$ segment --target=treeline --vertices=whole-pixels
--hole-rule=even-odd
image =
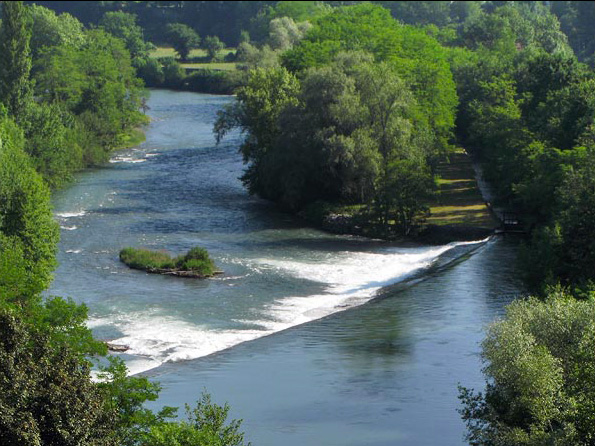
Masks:
[[[338,209],[359,216],[358,224],[388,235],[413,233],[425,214],[424,199],[432,190],[432,169],[437,158],[448,154],[452,143],[462,143],[482,166],[495,194],[494,205],[517,212],[530,237],[523,250],[521,266],[535,298],[521,300],[510,307],[506,319],[492,326],[482,347],[487,385],[483,394],[461,388],[462,416],[467,423],[469,444],[562,445],[592,445],[595,432],[591,421],[595,400],[592,389],[595,273],[595,80],[590,62],[593,50],[593,3],[559,2],[547,6],[539,2],[384,2],[398,18],[417,27],[393,21],[388,11],[371,4],[311,11],[308,29],[283,49],[274,50],[270,24],[268,40],[239,45],[245,55],[257,54],[248,82],[236,92],[238,101],[221,114],[214,130],[220,139],[232,128],[239,128],[247,135],[240,149],[248,165],[243,179],[249,190],[306,216]]]
[[[126,1],[94,1],[84,2],[56,1],[31,1],[60,13],[68,12],[86,25],[97,24],[106,12],[122,11],[136,15],[149,40],[156,43],[163,43],[163,30],[169,23],[182,23],[191,27],[201,35],[218,36],[227,46],[235,46],[242,42],[242,31],[248,32],[256,42],[267,37],[266,27],[272,18],[286,17],[299,21],[310,19],[313,10],[323,5],[336,6],[345,2],[285,1],[251,1],[216,2],[202,1],[191,2],[175,1],[146,1],[142,2]],[[595,20],[595,9],[590,2],[572,1],[543,1],[521,2],[497,1],[377,1],[376,3],[390,10],[394,18],[404,23],[422,26],[433,25],[443,29],[458,29],[468,18],[483,12],[491,12],[499,7],[519,3],[529,8],[547,6],[560,22],[562,31],[568,36],[570,44],[579,60],[594,63],[593,56],[595,52],[593,24]]]
[[[3,119],[11,119],[17,124],[22,135],[22,148],[31,158],[33,164],[51,188],[59,187],[70,179],[73,172],[84,167],[105,162],[111,150],[127,143],[136,127],[147,121],[139,109],[143,92],[142,83],[136,76],[129,54],[121,40],[100,29],[87,30],[74,18],[68,14],[57,15],[51,10],[38,6],[32,6],[18,11],[19,16],[12,18],[12,8],[4,3],[2,25],[0,29],[0,97],[4,106]]]
[[[288,50],[276,53],[270,68],[258,68],[252,72],[247,85],[237,91],[238,101],[221,114],[215,128],[219,139],[232,127],[239,127],[247,134],[241,150],[249,165],[243,179],[249,190],[295,211],[310,213],[325,203],[358,206],[358,218],[364,219],[369,227],[388,236],[398,233],[409,234],[416,228],[416,219],[424,213],[424,197],[431,192],[433,181],[431,167],[438,157],[448,151],[455,118],[456,92],[445,49],[424,31],[396,22],[385,8],[369,5],[333,9],[312,19],[310,30]]]
[[[237,46],[242,30],[249,30],[251,20],[266,6],[273,6],[278,2],[272,1],[197,1],[193,2],[175,1],[96,1],[82,2],[60,1],[36,1],[26,3],[35,3],[49,8],[57,12],[66,12],[74,16],[86,25],[97,25],[105,13],[120,11],[136,15],[139,24],[145,32],[147,39],[156,44],[165,44],[163,31],[169,24],[180,23],[191,27],[202,36],[217,36],[229,46]]]
[[[42,298],[42,292],[49,286],[55,266],[59,229],[51,213],[50,188],[63,184],[76,169],[105,160],[109,151],[125,142],[127,133],[145,119],[139,111],[141,84],[135,76],[129,53],[122,41],[100,29],[85,30],[77,20],[66,14],[59,15],[39,6],[25,7],[22,2],[1,2],[0,51],[0,444],[8,446],[35,445],[125,446],[206,445],[244,445],[239,421],[227,422],[229,407],[216,405],[205,393],[194,407],[186,406],[187,420],[174,420],[177,409],[168,407],[156,413],[143,407],[144,402],[157,399],[160,387],[144,378],[129,377],[123,361],[112,357],[102,366],[98,360],[107,354],[107,345],[94,339],[86,325],[87,307],[59,297]],[[91,379],[91,367],[94,363],[98,368],[98,382]]]
[[[452,63],[461,103],[457,120],[457,132],[460,139],[483,163],[486,176],[494,187],[498,203],[517,212],[533,238],[524,253],[523,267],[532,290],[540,291],[559,282],[565,285],[589,288],[588,282],[594,277],[595,256],[589,246],[595,226],[588,221],[592,198],[594,153],[595,77],[592,69],[577,60],[556,18],[546,8],[533,5],[500,7],[490,14],[481,14],[463,27],[460,38],[465,47],[453,50]]]

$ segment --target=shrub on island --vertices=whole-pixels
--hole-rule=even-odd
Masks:
[[[208,252],[204,248],[196,247],[189,250],[186,254],[173,258],[167,253],[160,251],[155,251],[128,247],[121,250],[119,256],[121,261],[131,268],[143,270],[152,273],[165,274],[189,277],[209,277],[222,272],[217,270],[213,261],[209,256]]]

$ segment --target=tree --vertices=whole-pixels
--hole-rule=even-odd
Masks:
[[[2,25],[0,29],[0,101],[5,104],[11,114],[18,123],[22,123],[25,119],[26,111],[32,100],[32,90],[30,82],[31,59],[30,44],[31,33],[30,26],[30,16],[22,1],[2,1],[1,5],[2,17]]]
[[[267,152],[281,131],[278,121],[279,115],[289,103],[297,104],[297,100],[295,96],[299,87],[298,80],[285,69],[280,68],[266,70],[262,69],[252,70],[248,83],[237,91],[238,101],[220,112],[214,127],[214,131],[219,142],[230,130],[238,127],[247,134],[245,139],[240,148],[245,162],[251,163],[243,177],[244,182],[252,193],[256,192],[259,188],[258,183],[260,163]]]
[[[595,406],[595,392],[591,384],[595,378],[595,352],[592,347],[595,337],[595,305],[593,300],[578,301],[562,289],[553,289],[544,302],[533,298],[515,301],[508,306],[505,319],[491,325],[482,346],[482,357],[485,363],[486,389],[482,394],[464,388],[460,388],[460,398],[464,405],[460,412],[468,427],[467,438],[473,446],[513,445],[591,445],[595,436],[593,417]]]
[[[208,59],[213,62],[219,58],[219,51],[225,48],[224,42],[221,42],[217,36],[208,36],[203,39],[202,43],[202,47],[207,51]]]
[[[168,24],[166,28],[166,36],[169,42],[173,47],[183,61],[187,60],[190,52],[193,48],[198,48],[200,44],[200,38],[194,30],[188,26],[180,23],[174,23],[172,24]]]
[[[117,415],[114,424],[113,429],[118,439],[119,445],[126,446],[132,446],[142,444],[141,439],[153,426],[165,422],[165,418],[169,418],[175,415],[175,408],[166,407],[157,414],[143,407],[144,402],[156,400],[161,389],[159,384],[150,382],[147,378],[141,377],[128,376],[128,371],[123,361],[116,357],[109,357],[109,365],[102,368],[98,376],[100,380],[99,386],[105,398],[105,410],[113,412]]]
[[[143,441],[143,446],[168,446],[172,445],[187,446],[203,445],[216,446],[244,446],[244,434],[240,432],[241,420],[233,420],[226,425],[227,418],[230,408],[228,404],[221,406],[213,403],[209,394],[203,393],[195,408],[186,405],[187,421],[161,423],[153,425]],[[247,442],[246,446],[251,445]]]
[[[595,280],[595,147],[590,147],[576,166],[568,168],[557,193],[558,197],[556,210],[553,215],[555,223],[560,227],[561,245],[560,256],[556,270],[556,277],[565,283],[579,285]]]
[[[55,266],[55,255],[59,234],[58,224],[54,221],[51,209],[49,191],[47,187],[31,165],[28,157],[23,151],[24,139],[21,131],[9,118],[0,118],[0,233],[13,241],[4,240],[9,245],[17,244],[22,252],[27,269],[26,282],[21,286],[30,293],[37,294],[47,287],[51,280],[51,274]]]
[[[149,45],[144,40],[142,28],[136,23],[137,19],[136,15],[120,11],[114,11],[112,12],[106,12],[100,21],[99,26],[112,35],[123,40],[133,60],[138,59],[145,59],[148,57]]]
[[[305,35],[312,25],[308,22],[295,23],[293,19],[288,17],[280,17],[272,20],[269,24],[269,42],[271,47],[276,50],[284,51],[292,47],[300,41]]]
[[[34,61],[39,56],[42,50],[56,46],[63,45],[78,49],[84,43],[85,39],[82,23],[69,14],[65,13],[58,15],[50,9],[33,4],[28,7],[32,18],[32,31],[30,45]]]
[[[103,398],[95,384],[91,382],[88,363],[80,359],[64,345],[58,345],[45,334],[19,320],[14,314],[0,309],[0,438],[5,446],[36,445],[58,446],[69,445],[92,446],[114,446],[118,444],[113,434],[114,413],[105,409]]]

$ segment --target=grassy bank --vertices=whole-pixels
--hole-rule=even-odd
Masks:
[[[435,197],[428,205],[430,209],[430,215],[426,222],[426,226],[420,237],[424,241],[439,243],[457,240],[468,240],[486,236],[493,232],[498,224],[482,197],[476,182],[474,169],[470,158],[463,149],[459,148],[437,166],[438,184],[438,192]]]
[[[459,149],[439,163],[436,169],[438,190],[434,198],[426,204],[430,212],[419,233],[411,237],[423,243],[443,244],[455,241],[475,240],[482,239],[491,234],[498,225],[482,197],[476,182],[474,169],[470,158],[463,149]],[[333,233],[352,234],[375,238],[386,238],[385,233],[371,222],[365,205],[346,205],[317,202],[310,205],[300,213],[303,218],[316,226]],[[388,238],[400,238],[397,234]]]
[[[235,48],[227,48],[219,51],[216,60],[210,60],[205,50],[199,49],[192,50],[187,60],[183,61],[178,60],[176,52],[170,47],[159,47],[151,52],[151,60],[139,71],[139,75],[148,87],[159,88],[214,94],[232,94],[242,81],[242,73],[236,70],[235,57]]]
[[[194,69],[207,69],[228,71],[232,71],[236,69],[236,66],[234,62],[226,62],[223,60],[231,54],[235,55],[236,49],[234,48],[224,48],[218,52],[218,56],[216,61],[209,61],[206,50],[200,49],[195,49],[191,50],[188,59],[185,61],[180,61],[180,65],[187,70]],[[150,52],[150,57],[155,58],[170,57],[177,58],[177,54],[172,47],[158,47]]]

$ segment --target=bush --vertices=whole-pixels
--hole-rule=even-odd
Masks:
[[[132,268],[145,270],[160,269],[175,271],[190,271],[207,276],[213,275],[215,271],[215,265],[205,248],[195,247],[190,250],[184,255],[173,258],[168,254],[163,252],[132,248],[128,247],[120,251],[120,260],[128,266]]]
[[[460,411],[467,425],[470,444],[479,446],[502,445],[591,445],[595,436],[595,425],[593,421],[595,406],[595,391],[592,385],[595,379],[595,304],[593,300],[580,301],[575,299],[565,289],[551,289],[545,301],[532,298],[513,302],[507,309],[506,318],[491,325],[482,346],[482,356],[485,364],[486,390],[481,394],[462,387],[460,397],[465,407]]]
[[[207,69],[201,69],[193,71],[185,80],[185,83],[190,91],[194,91],[199,92],[215,94],[232,94],[235,89],[238,85],[238,80],[235,78],[233,73]]]
[[[124,248],[120,253],[120,260],[131,268],[142,269],[154,268],[165,269],[174,268],[175,264],[171,256],[163,252],[132,248]]]

